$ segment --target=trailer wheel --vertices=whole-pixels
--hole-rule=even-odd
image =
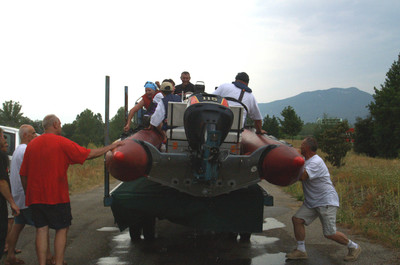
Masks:
[[[140,225],[136,224],[134,225],[130,225],[129,227],[129,231],[130,237],[132,242],[136,242],[140,240],[141,238],[141,233],[142,227]]]
[[[250,242],[251,233],[240,233],[240,242]]]
[[[155,217],[146,217],[143,226],[143,235],[145,240],[154,240],[155,238],[155,227],[156,221]]]
[[[227,240],[230,241],[236,242],[238,234],[239,233],[232,232],[228,232],[226,235]]]

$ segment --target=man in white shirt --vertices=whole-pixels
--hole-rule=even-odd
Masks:
[[[175,90],[174,86],[171,82],[165,81],[161,84],[160,90],[164,96],[158,104],[156,109],[153,115],[151,116],[150,125],[161,130],[167,130],[165,122],[167,117],[168,106],[168,102],[181,102],[181,97],[178,96],[173,94],[174,88]]]
[[[241,72],[236,75],[234,82],[221,85],[212,93],[226,98],[228,97],[233,98],[243,103],[247,108],[248,112],[245,111],[243,118],[243,124],[244,126],[247,115],[254,120],[254,124],[257,134],[266,134],[267,132],[262,129],[262,121],[263,119],[259,110],[257,102],[251,90],[248,86],[249,81],[249,77],[246,72]],[[231,101],[228,98],[229,105],[234,106],[242,106],[239,102]]]
[[[23,264],[21,259],[17,259],[15,256],[15,248],[20,234],[26,224],[33,226],[32,215],[31,211],[25,204],[25,193],[21,183],[21,179],[19,173],[20,168],[23,160],[24,153],[28,143],[36,137],[36,131],[32,126],[28,125],[22,125],[19,130],[19,136],[21,140],[21,144],[17,147],[13,154],[11,162],[10,175],[10,179],[12,195],[16,204],[20,209],[20,215],[16,216],[14,220],[14,224],[9,235],[8,240],[8,251],[7,256],[6,263],[13,264]],[[50,249],[48,249],[47,259],[51,261],[51,256]]]
[[[329,171],[321,157],[316,154],[318,146],[316,140],[312,137],[306,137],[301,144],[301,153],[305,159],[305,167],[304,172],[299,181],[302,181],[304,196],[304,203],[292,218],[295,237],[297,241],[297,249],[286,255],[286,259],[307,259],[307,255],[305,247],[305,225],[310,225],[318,216],[322,224],[323,232],[325,237],[338,243],[348,247],[348,253],[344,258],[345,261],[356,261],[361,251],[361,247],[354,242],[348,239],[346,235],[336,230],[336,213],[339,206],[339,199],[330,177]]]

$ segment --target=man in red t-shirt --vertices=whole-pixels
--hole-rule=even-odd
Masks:
[[[20,171],[22,184],[26,193],[26,205],[32,209],[32,218],[35,224],[36,230],[36,246],[39,264],[46,265],[46,253],[47,249],[49,228],[56,230],[54,245],[55,257],[56,265],[63,265],[68,230],[72,219],[68,186],[67,171],[70,164],[83,164],[86,160],[98,157],[122,144],[122,142],[117,142],[102,148],[92,149],[87,149],[66,138],[61,136],[61,123],[57,116],[51,114],[46,116],[43,121],[44,134],[32,140],[28,145],[26,149]]]

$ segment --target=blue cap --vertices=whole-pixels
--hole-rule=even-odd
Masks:
[[[147,81],[144,86],[146,88],[150,88],[154,90],[157,90],[157,87],[153,82]]]

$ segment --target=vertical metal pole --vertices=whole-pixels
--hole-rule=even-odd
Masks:
[[[109,105],[110,85],[110,80],[109,76],[106,76],[105,91],[105,135],[104,142],[105,146],[109,145],[110,140],[109,137]],[[109,191],[110,191],[109,178],[109,173],[106,167],[106,163],[105,156],[106,156],[104,153],[104,202],[103,200],[104,206],[110,206],[111,204],[110,196]]]
[[[125,86],[125,124],[127,123],[128,119],[128,114],[129,116],[128,111],[128,86]]]

